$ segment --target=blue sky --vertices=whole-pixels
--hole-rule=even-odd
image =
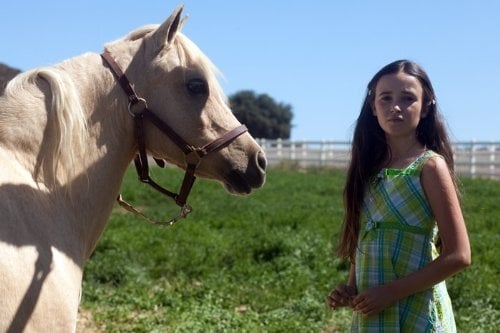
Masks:
[[[403,58],[414,60],[425,68],[432,80],[441,110],[448,123],[453,140],[500,140],[500,22],[500,1],[490,0],[465,1],[461,0],[380,1],[289,0],[285,1],[271,0],[234,1],[226,0],[185,0],[184,13],[190,15],[183,30],[212,60],[223,72],[225,78],[221,83],[228,95],[246,89],[268,94],[277,101],[290,104],[294,113],[292,139],[318,139],[349,140],[363,99],[367,82],[384,64]],[[174,1],[156,0],[134,1],[129,0],[113,1],[92,0],[62,1],[15,0],[3,3],[0,15],[0,62],[24,70],[53,64],[88,51],[100,52],[106,42],[114,40],[143,25],[163,22],[179,3]]]

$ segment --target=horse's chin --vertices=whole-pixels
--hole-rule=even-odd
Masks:
[[[236,195],[247,195],[251,193],[253,189],[248,186],[241,186],[241,184],[239,184],[236,186],[233,184],[225,182],[224,185],[225,189],[231,194]]]
[[[232,171],[225,175],[223,182],[226,189],[229,193],[237,195],[247,195],[251,193],[253,189],[258,188],[262,186],[264,182],[264,178],[255,179],[251,179],[240,172],[236,171]]]

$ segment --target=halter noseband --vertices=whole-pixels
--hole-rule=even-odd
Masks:
[[[167,124],[152,112],[148,108],[146,100],[137,95],[133,86],[109,52],[106,51],[100,55],[109,66],[116,77],[120,85],[129,98],[128,110],[135,122],[136,136],[139,151],[134,160],[135,167],[140,181],[151,186],[156,190],[165,195],[172,198],[175,202],[181,208],[178,216],[172,218],[168,221],[162,222],[152,220],[136,209],[124,201],[120,194],[117,200],[120,205],[126,209],[144,218],[152,223],[167,226],[171,225],[191,212],[192,208],[187,203],[187,198],[196,179],[195,171],[202,158],[211,153],[220,150],[248,130],[245,125],[241,125],[202,147],[196,147],[189,144]],[[182,150],[185,156],[187,166],[179,195],[164,188],[152,180],[149,175],[149,168],[147,154],[145,145],[144,126],[144,119],[148,120],[154,125]],[[160,160],[155,160],[161,167],[165,163]]]

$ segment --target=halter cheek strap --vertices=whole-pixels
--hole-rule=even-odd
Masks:
[[[227,132],[222,136],[200,148],[190,145],[166,123],[150,110],[145,99],[138,96],[133,86],[114,59],[110,53],[106,51],[100,55],[111,69],[128,98],[129,102],[128,109],[135,122],[135,133],[138,146],[138,153],[134,160],[135,167],[140,181],[149,185],[159,192],[173,199],[177,205],[181,207],[180,211],[178,215],[165,222],[155,221],[149,218],[122,199],[121,195],[118,196],[117,200],[120,205],[129,211],[138,215],[152,223],[167,226],[171,225],[191,212],[192,208],[187,203],[187,199],[196,178],[195,172],[202,158],[213,152],[217,151],[225,147],[242,134],[248,131],[246,125],[241,125]],[[144,123],[145,119],[149,121],[168,137],[175,145],[181,149],[185,156],[186,168],[184,177],[179,194],[170,191],[164,188],[151,179],[149,175],[149,168],[145,142]],[[156,161],[161,164],[163,161]]]

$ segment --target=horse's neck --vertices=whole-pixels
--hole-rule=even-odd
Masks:
[[[105,225],[115,201],[126,169],[134,156],[134,136],[128,112],[123,107],[127,101],[108,68],[102,65],[102,61],[98,55],[87,55],[89,61],[85,66],[83,61],[78,61],[78,67],[69,63],[62,64],[73,78],[77,80],[80,88],[83,108],[88,114],[88,126],[89,138],[80,175],[67,184],[70,194],[66,199],[78,215],[79,231],[84,238],[87,246],[86,255],[90,255]],[[82,71],[92,72],[92,76],[82,76]]]

